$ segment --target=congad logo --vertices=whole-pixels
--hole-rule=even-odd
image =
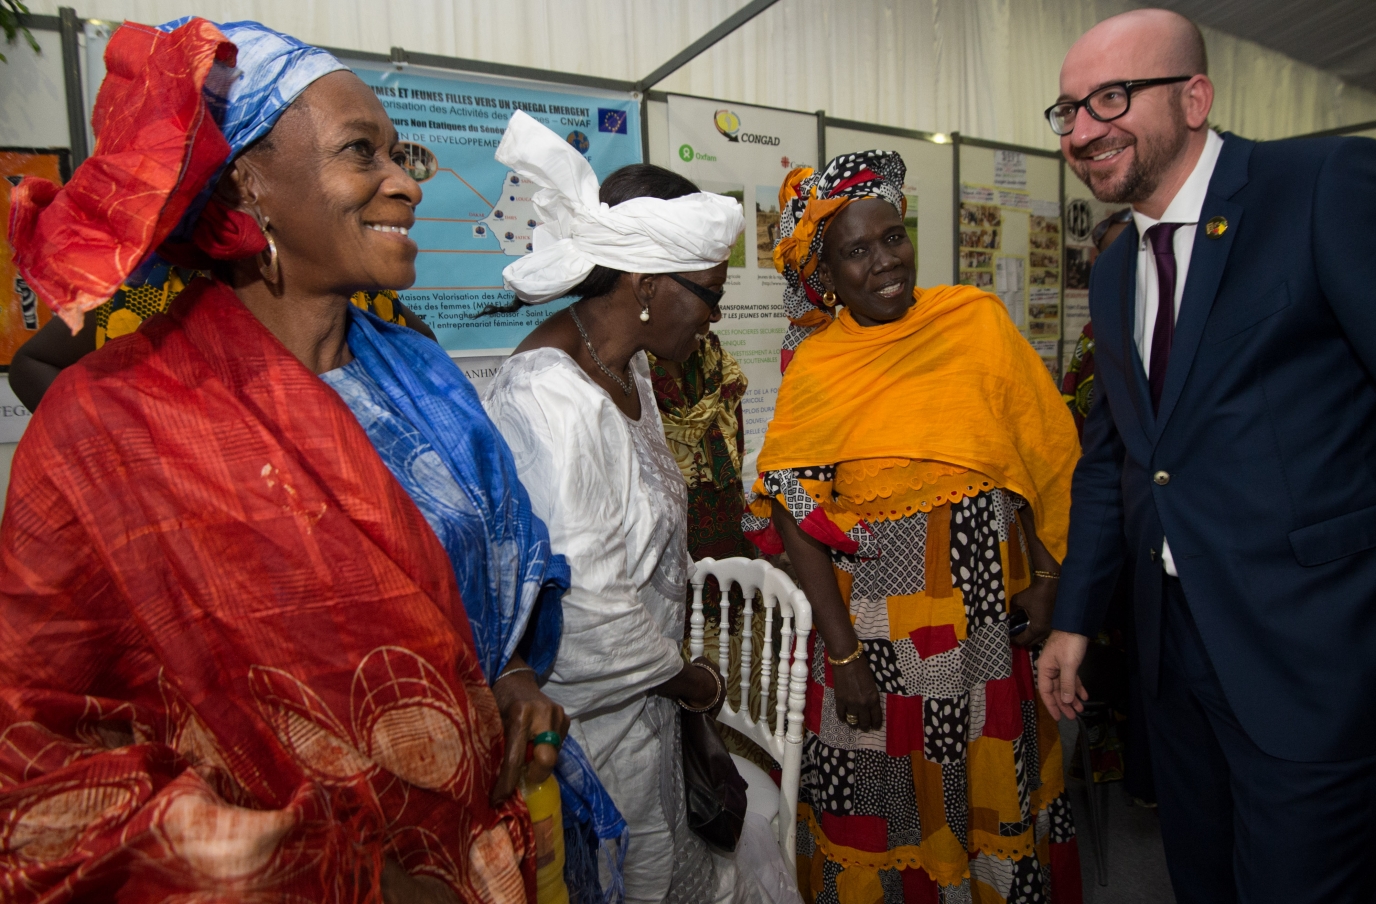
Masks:
[[[730,141],[735,142],[739,141],[737,134],[741,125],[738,115],[728,109],[722,109],[715,112],[714,117],[714,125],[719,132]]]
[[[774,146],[780,145],[782,141],[779,137],[750,132],[741,132],[741,120],[735,112],[729,109],[721,109],[714,112],[713,123],[718,132],[730,142]]]

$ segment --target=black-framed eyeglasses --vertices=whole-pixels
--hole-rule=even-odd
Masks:
[[[1078,101],[1063,101],[1046,108],[1045,115],[1054,133],[1063,136],[1072,133],[1079,108],[1084,107],[1093,118],[1101,122],[1108,122],[1121,117],[1129,111],[1132,91],[1140,88],[1184,82],[1195,76],[1189,75],[1124,81],[1103,86]]]
[[[674,273],[668,273],[667,276],[677,283],[690,291],[705,303],[713,316],[718,315],[720,302],[725,293],[725,289],[714,291]]]

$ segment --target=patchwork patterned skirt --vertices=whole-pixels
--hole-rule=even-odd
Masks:
[[[880,692],[886,721],[881,729],[862,733],[836,717],[832,675],[820,638],[814,636],[798,825],[799,882],[805,901],[829,904],[1079,903],[1081,890],[1079,858],[1069,804],[1064,791],[1060,742],[1056,724],[1037,698],[1030,651],[1010,643],[1007,600],[1029,584],[1026,551],[1015,514],[1024,501],[993,487],[900,517],[866,522],[875,556],[833,554],[838,581]]]

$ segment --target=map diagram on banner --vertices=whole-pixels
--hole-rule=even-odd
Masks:
[[[523,184],[520,176],[508,170],[490,216],[474,229],[475,236],[481,236],[486,228],[497,240],[503,253],[508,256],[520,256],[533,250],[531,242],[532,234],[537,224],[534,205],[531,196],[536,188],[533,183]]]
[[[560,304],[478,316],[484,309],[508,306],[515,296],[503,288],[502,271],[514,258],[530,252],[536,220],[532,196],[536,189],[493,158],[511,114],[519,108],[552,129],[589,160],[599,180],[623,166],[641,161],[639,105],[625,96],[571,94],[535,85],[526,88],[496,81],[460,80],[362,68],[356,72],[374,91],[396,126],[407,155],[407,167],[424,192],[410,236],[419,244],[416,284],[400,294],[403,302],[427,322],[447,351],[460,356],[506,354]]]

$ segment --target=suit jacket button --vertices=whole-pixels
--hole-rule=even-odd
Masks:
[[[1157,554],[1156,550],[1153,548],[1149,550],[1149,556],[1152,562],[1156,561]]]
[[[1156,472],[1153,476],[1153,481],[1160,486],[1164,486],[1170,482],[1170,476],[1168,472],[1162,470]]]

